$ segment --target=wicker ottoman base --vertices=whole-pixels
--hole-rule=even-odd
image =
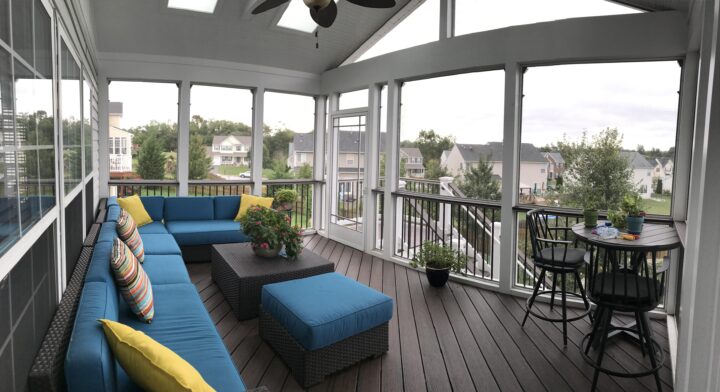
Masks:
[[[374,328],[315,351],[308,351],[292,337],[280,323],[268,313],[261,309],[259,321],[259,333],[262,339],[268,343],[283,360],[301,386],[306,388],[324,380],[326,376],[353,365],[367,358],[379,356],[388,351],[388,322]]]

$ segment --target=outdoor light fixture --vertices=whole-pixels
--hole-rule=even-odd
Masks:
[[[217,0],[168,0],[168,8],[178,9],[197,12],[213,14],[216,7]]]

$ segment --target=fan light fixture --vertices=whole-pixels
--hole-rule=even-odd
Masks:
[[[337,14],[337,6],[334,0],[303,0],[303,2],[309,9],[311,18],[321,27],[330,27],[336,18]],[[359,6],[371,8],[391,8],[395,6],[395,0],[348,0],[348,2]],[[291,0],[264,0],[251,11],[253,15],[259,14],[284,4]],[[292,2],[288,9],[293,6]]]

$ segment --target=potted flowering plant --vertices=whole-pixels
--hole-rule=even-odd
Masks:
[[[285,210],[287,211],[292,210],[297,200],[298,195],[296,191],[291,189],[281,189],[275,193],[274,198],[274,202],[278,210]]]
[[[247,212],[240,220],[244,231],[251,239],[251,244],[256,255],[269,258],[276,257],[284,246],[288,258],[294,259],[301,253],[302,247],[301,228],[290,225],[290,217],[286,214],[266,207],[254,206],[249,208]]]
[[[622,211],[626,214],[627,231],[631,234],[640,234],[644,223],[645,213],[642,209],[642,200],[639,194],[635,193],[631,193],[624,196],[621,206]]]
[[[448,246],[434,243],[425,243],[410,263],[413,268],[425,267],[427,280],[433,287],[440,287],[444,286],[448,279],[451,270],[459,274],[465,266],[467,261],[467,257],[459,252],[454,250]]]

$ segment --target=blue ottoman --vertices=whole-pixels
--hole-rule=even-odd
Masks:
[[[262,290],[259,329],[260,335],[278,354],[288,366],[299,383],[305,387],[321,382],[326,376],[369,357],[380,356],[388,350],[388,322],[392,317],[393,303],[391,298],[375,290],[337,273],[327,273],[306,278],[265,285]]]

